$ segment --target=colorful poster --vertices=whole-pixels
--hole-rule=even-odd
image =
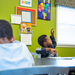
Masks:
[[[49,20],[51,19],[51,0],[38,0],[38,19]]]
[[[27,34],[31,34],[32,28],[31,27],[31,23],[25,23],[21,22],[21,33]]]
[[[20,4],[21,6],[32,7],[32,0],[20,0]]]

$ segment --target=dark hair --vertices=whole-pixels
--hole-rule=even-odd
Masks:
[[[4,20],[0,20],[0,38],[5,38],[6,36],[9,41],[12,37],[13,35],[13,33],[12,28],[9,22]]]
[[[43,43],[47,41],[46,40],[45,38],[48,36],[46,35],[41,35],[38,39],[39,46],[40,44],[43,48],[44,47]]]

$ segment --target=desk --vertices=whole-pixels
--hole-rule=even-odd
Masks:
[[[46,66],[62,66],[69,67],[71,71],[72,70],[75,70],[75,58],[74,60],[70,59],[71,60],[67,59],[65,60],[59,59],[61,60],[49,58],[34,58],[35,64],[35,66],[41,66],[39,65]]]

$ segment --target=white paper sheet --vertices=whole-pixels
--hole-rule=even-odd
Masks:
[[[21,6],[32,7],[32,0],[20,0],[20,4]]]
[[[72,57],[46,57],[52,59],[64,60],[72,60]]]
[[[20,24],[21,20],[21,15],[11,15],[11,23],[16,24]]]
[[[27,45],[32,45],[31,38],[31,34],[21,34],[21,42],[22,42]]]
[[[21,11],[21,22],[26,22],[31,23],[31,12],[27,11]]]

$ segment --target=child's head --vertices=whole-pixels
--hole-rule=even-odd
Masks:
[[[1,44],[5,43],[9,43],[13,41],[12,36],[13,38],[13,33],[12,28],[9,22],[8,22],[4,20],[0,20],[0,42]]]
[[[52,43],[50,39],[49,41],[49,37],[48,39],[47,35],[41,35],[38,39],[39,46],[40,45],[43,47],[47,47],[51,45]]]

